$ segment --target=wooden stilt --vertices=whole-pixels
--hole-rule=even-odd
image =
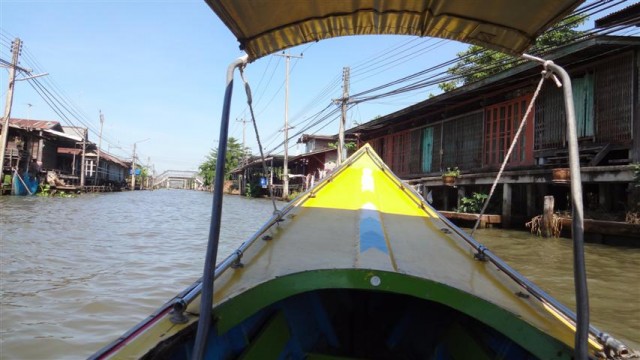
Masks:
[[[553,225],[554,203],[554,196],[544,196],[544,202],[542,234],[545,237],[553,237]]]
[[[512,185],[504,182],[503,187],[502,213],[502,226],[508,229],[511,225],[512,201]]]

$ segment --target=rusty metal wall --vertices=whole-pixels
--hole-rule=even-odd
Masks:
[[[596,138],[598,142],[615,143],[615,144],[624,143],[631,141],[633,96],[632,97],[633,77],[633,53],[629,52],[599,65],[596,70],[596,83],[595,90]]]

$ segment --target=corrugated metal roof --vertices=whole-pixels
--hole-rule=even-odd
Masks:
[[[313,139],[326,140],[335,140],[337,139],[337,135],[320,135],[308,134],[304,134],[298,139],[297,143],[305,143]]]
[[[294,156],[291,157],[289,161],[293,161],[305,158],[324,153],[332,152],[336,152],[338,150],[334,148],[323,148],[321,149],[320,149],[309,152]]]
[[[626,24],[640,26],[640,2],[631,5],[616,12],[614,12],[595,21],[595,27],[603,28]]]
[[[101,155],[101,158],[106,160],[117,164],[122,166],[122,167],[126,168],[129,166],[125,161],[118,158],[110,154],[103,152],[101,152],[100,157]]]
[[[484,79],[462,86],[451,91],[443,93],[405,108],[346,130],[348,134],[364,133],[376,131],[393,123],[399,124],[415,118],[415,113],[427,114],[445,113],[453,104],[461,104],[477,98],[490,91],[524,81],[528,77],[537,80],[540,73],[540,64],[532,62],[526,62],[518,66]],[[570,44],[559,48],[545,56],[545,59],[562,64],[573,64],[574,66],[583,61],[592,61],[604,54],[608,54],[617,49],[626,49],[639,46],[640,42],[637,37],[621,36],[602,36]]]
[[[82,127],[68,126],[62,126],[62,131],[67,134],[69,134],[73,136],[77,136],[82,138],[86,137],[87,141],[88,139],[88,133],[87,129]]]
[[[50,129],[44,129],[45,132],[64,138],[80,142],[82,141],[82,138],[78,136],[76,136],[62,132]]]
[[[23,129],[37,129],[42,130],[46,129],[59,130],[63,130],[59,122],[50,120],[33,120],[18,118],[11,118],[8,124],[16,126]]]
[[[231,170],[230,173],[237,173],[242,171],[246,168],[262,166],[262,159],[258,156],[256,156],[251,158],[249,163]],[[270,166],[273,161],[273,166],[281,166],[284,162],[284,156],[280,155],[271,155],[273,156],[266,155],[265,160]]]

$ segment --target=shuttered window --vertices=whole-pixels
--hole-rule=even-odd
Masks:
[[[409,165],[411,145],[410,137],[410,133],[407,131],[401,133],[393,135],[393,152],[391,168],[397,175],[404,175],[409,173]]]
[[[531,100],[531,95],[526,95],[509,101],[490,106],[485,109],[485,132],[484,155],[484,165],[500,165],[504,159],[509,147],[514,140],[515,134],[522,120],[527,107]],[[528,119],[527,123],[520,136],[508,164],[511,165],[531,165],[533,162],[533,110]]]

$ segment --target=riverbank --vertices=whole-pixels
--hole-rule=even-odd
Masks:
[[[584,219],[584,236],[585,242],[601,244],[613,246],[640,247],[640,224],[633,224],[625,222],[590,219]],[[501,216],[496,214],[485,214],[481,218],[479,214],[462,213],[447,211],[438,211],[455,224],[462,227],[468,227],[472,228],[479,217],[480,221],[478,228],[482,229],[487,228],[502,228],[502,223]],[[558,222],[560,237],[567,239],[571,239],[571,235],[572,221],[570,217],[563,216],[558,218]],[[510,230],[518,231],[518,230],[530,232],[525,226],[511,227]],[[519,223],[525,224],[526,219],[519,219]]]

